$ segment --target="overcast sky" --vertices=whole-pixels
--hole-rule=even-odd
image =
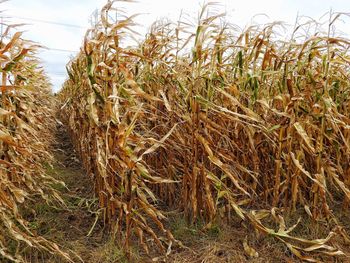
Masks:
[[[4,11],[2,15],[12,17],[10,21],[14,23],[21,22],[31,24],[21,28],[25,31],[25,37],[38,42],[50,49],[39,54],[53,83],[54,91],[59,90],[66,77],[65,66],[69,60],[80,48],[85,31],[90,26],[89,19],[94,10],[100,9],[108,0],[11,0],[2,4],[0,9]],[[297,14],[308,16],[318,19],[331,8],[335,11],[350,12],[350,0],[236,0],[215,0],[220,4],[222,11],[227,11],[229,21],[244,27],[254,15],[262,13],[267,14],[268,18],[261,16],[254,18],[260,22],[267,22],[275,20],[281,20],[293,24]],[[139,0],[138,3],[127,4],[127,14],[143,13],[138,22],[142,23],[145,29],[158,18],[167,17],[176,21],[181,11],[196,17],[203,0]],[[339,28],[346,33],[350,35],[350,23],[347,19],[345,23],[340,23]],[[4,18],[5,22],[10,19]]]

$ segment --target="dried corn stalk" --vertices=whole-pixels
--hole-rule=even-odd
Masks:
[[[276,207],[293,213],[297,207],[305,207],[314,220],[334,217],[331,207],[334,199],[349,200],[349,148],[350,144],[349,91],[349,40],[322,34],[304,36],[305,40],[299,41],[303,25],[296,26],[290,41],[281,41],[274,32],[279,23],[249,27],[241,33],[222,22],[223,15],[209,15],[205,7],[200,14],[196,29],[184,21],[176,24],[166,21],[155,23],[143,42],[134,47],[124,47],[121,43],[134,32],[129,28],[134,24],[132,16],[113,22],[109,15],[115,1],[111,1],[102,9],[100,22],[87,33],[82,51],[68,66],[69,77],[61,93],[63,119],[69,119],[68,124],[87,171],[94,177],[101,207],[105,209],[106,221],[112,224],[128,246],[131,234],[137,234],[148,252],[145,235],[150,236],[163,251],[163,236],[168,238],[168,244],[174,241],[169,231],[164,229],[161,211],[167,206],[182,209],[192,222],[200,218],[211,223],[222,210],[225,217],[229,218],[233,212],[263,232],[284,240],[295,255],[302,256],[290,240],[305,242],[286,235],[277,235],[261,225],[260,218],[247,207],[268,208]],[[323,246],[306,249],[313,252],[322,251]],[[326,247],[335,254],[342,254],[332,247]],[[323,245],[330,240],[325,239],[319,243]]]
[[[39,62],[34,55],[36,46],[22,39],[20,32],[12,33],[12,26],[8,26],[1,37],[0,46],[1,80],[0,103],[0,259],[6,259],[16,262],[26,262],[20,252],[26,247],[59,254],[68,260],[68,255],[60,250],[57,245],[34,233],[30,228],[29,223],[23,218],[21,210],[35,198],[41,197],[48,202],[63,202],[52,187],[52,183],[57,183],[54,179],[46,175],[42,164],[51,160],[48,149],[52,135],[52,123],[53,109],[50,109],[52,102],[49,82],[43,70],[38,66]]]

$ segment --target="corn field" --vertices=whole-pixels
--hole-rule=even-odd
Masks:
[[[101,211],[100,215],[109,232],[129,254],[134,243],[138,243],[146,254],[158,253],[165,256],[171,254],[174,247],[185,247],[173,235],[168,224],[170,211],[175,211],[186,219],[189,225],[203,222],[206,229],[219,222],[233,223],[235,218],[243,222],[242,226],[273,238],[283,244],[296,257],[307,262],[321,262],[321,258],[340,258],[346,256],[338,242],[350,243],[347,231],[334,211],[341,209],[348,211],[350,198],[350,39],[335,34],[334,27],[339,18],[347,14],[330,13],[328,27],[324,30],[314,21],[297,20],[295,25],[286,29],[284,24],[278,22],[264,25],[255,25],[242,29],[228,23],[225,16],[211,11],[211,4],[204,5],[196,21],[181,18],[177,23],[163,19],[154,23],[142,41],[129,46],[130,39],[137,39],[135,15],[127,16],[117,9],[118,1],[109,1],[100,12],[100,20],[86,33],[83,45],[78,55],[67,64],[68,78],[58,96],[60,120],[68,127],[73,143],[87,173],[93,179],[95,192]],[[0,54],[2,73],[0,112],[0,255],[14,262],[24,262],[21,252],[27,246],[57,254],[69,261],[71,257],[54,243],[30,231],[27,221],[21,216],[21,208],[37,197],[58,205],[65,204],[52,185],[62,183],[44,173],[43,163],[53,159],[49,152],[55,111],[49,81],[35,56],[38,46],[22,39],[20,33],[9,34],[14,30],[10,25],[1,38]],[[327,234],[313,239],[293,233],[300,223],[306,219],[327,229]],[[255,254],[254,248],[243,248]],[[7,248],[17,246],[13,253]],[[290,32],[287,37],[280,32]]]

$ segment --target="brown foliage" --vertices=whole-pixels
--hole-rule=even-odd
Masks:
[[[52,253],[57,253],[69,260],[67,255],[59,249],[57,245],[36,234],[31,229],[28,221],[23,218],[22,210],[36,198],[41,198],[50,203],[64,203],[52,187],[53,183],[59,183],[45,174],[43,163],[50,162],[51,157],[48,151],[52,134],[53,111],[51,107],[53,103],[48,79],[43,71],[38,65],[39,61],[34,57],[37,46],[30,42],[22,39],[20,31],[12,34],[13,27],[9,25],[1,37],[0,48],[1,73],[2,77],[0,96],[0,257],[16,262],[24,262],[22,255],[24,248],[29,247]]]
[[[300,251],[325,253],[331,255],[342,255],[335,247],[326,244],[336,234],[332,231],[326,239],[308,240],[288,235],[296,227],[287,228],[282,215],[294,212],[297,207],[305,207],[305,215],[316,221],[333,219],[332,206],[335,202],[348,200],[350,196],[349,185],[350,122],[349,115],[349,40],[327,34],[304,35],[301,42],[299,33],[305,25],[296,25],[289,41],[284,41],[275,34],[281,24],[256,25],[239,32],[225,22],[222,15],[209,15],[205,6],[200,15],[195,29],[188,23],[156,22],[143,42],[134,47],[123,47],[122,41],[132,34],[133,17],[126,17],[115,22],[109,16],[114,0],[102,9],[100,22],[87,33],[82,51],[68,66],[69,77],[60,95],[62,103],[62,118],[66,120],[86,169],[95,179],[100,206],[105,209],[105,218],[128,248],[131,235],[137,235],[145,250],[149,250],[146,236],[150,236],[162,252],[175,241],[169,231],[164,228],[164,216],[161,212],[166,206],[184,211],[190,221],[203,220],[209,224],[218,216],[229,217],[233,213],[252,224],[256,229],[280,239],[298,257],[313,261],[312,257],[302,255]],[[279,231],[264,226],[261,221],[268,216],[278,224]],[[331,14],[330,28],[339,14]]]

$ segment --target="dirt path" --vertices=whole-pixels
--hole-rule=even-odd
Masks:
[[[55,178],[64,182],[67,186],[59,185],[55,186],[66,203],[68,209],[56,208],[51,207],[44,202],[37,202],[31,211],[35,211],[35,218],[33,225],[37,232],[46,238],[55,242],[61,246],[66,251],[70,251],[75,262],[96,263],[121,262],[125,261],[124,256],[117,248],[106,241],[103,235],[103,226],[100,219],[97,221],[97,201],[93,195],[93,181],[85,173],[79,160],[76,155],[66,129],[62,125],[58,125],[55,142],[53,146],[52,153],[54,157],[54,162],[52,166],[46,165],[47,173]],[[53,256],[33,254],[29,256],[28,262],[39,263],[55,263],[64,262],[64,259]]]
[[[66,202],[69,209],[68,211],[61,211],[51,222],[51,233],[57,238],[59,243],[65,245],[68,249],[72,249],[76,253],[86,262],[91,258],[91,254],[101,243],[102,237],[95,236],[97,232],[101,232],[97,223],[93,230],[95,235],[88,237],[89,232],[94,224],[96,216],[97,215],[93,212],[97,210],[96,205],[96,201],[93,197],[93,182],[85,173],[82,169],[80,162],[76,155],[67,132],[63,126],[59,125],[57,130],[56,141],[53,149],[54,153],[55,161],[52,171],[52,176],[64,182],[68,189],[62,188],[63,197]]]

